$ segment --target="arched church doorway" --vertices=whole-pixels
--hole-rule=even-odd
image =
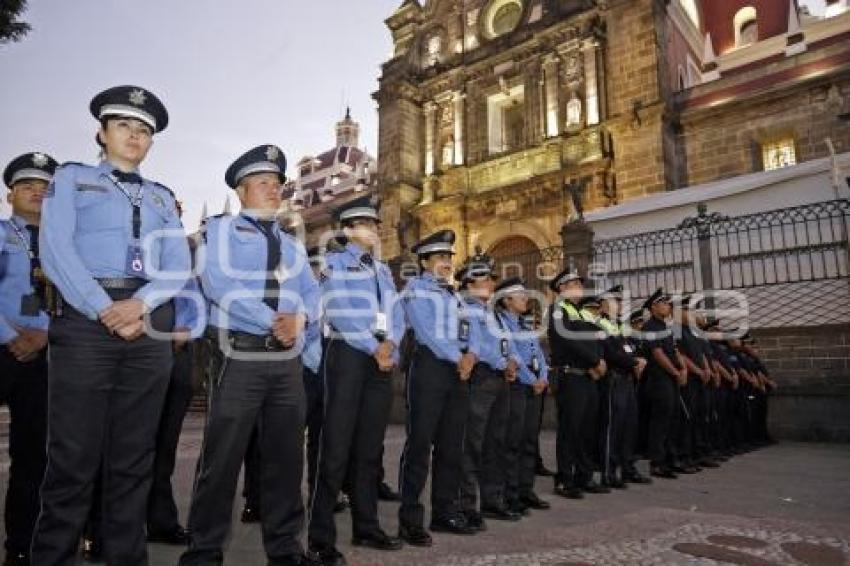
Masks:
[[[541,260],[541,254],[535,243],[530,239],[524,236],[510,236],[499,241],[491,247],[488,253],[495,261],[496,271],[500,280],[512,277],[522,277],[530,288],[537,288],[537,267]]]
[[[499,241],[491,247],[488,253],[494,260],[496,272],[500,280],[515,277],[521,277],[525,282],[527,288],[544,293],[548,281],[540,278],[541,272],[542,255],[536,244],[530,239],[524,236],[513,235]],[[536,301],[532,300],[531,308],[535,318],[539,323],[543,305]]]

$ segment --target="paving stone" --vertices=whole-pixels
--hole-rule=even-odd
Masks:
[[[850,446],[788,443],[740,456],[718,468],[672,482],[662,482],[575,501],[553,496],[551,479],[538,478],[536,490],[553,505],[550,511],[536,511],[516,524],[491,523],[489,531],[469,538],[436,533],[434,546],[428,549],[407,547],[397,552],[382,552],[352,547],[349,514],[338,514],[339,546],[351,566],[458,566],[683,565],[708,566],[731,557],[739,564],[831,565],[850,561]],[[178,505],[185,520],[202,432],[203,422],[193,415],[184,428],[174,481]],[[243,504],[240,498],[234,504],[234,520],[226,565],[265,565],[259,525],[243,525],[237,520]],[[390,427],[386,440],[386,478],[396,478],[405,433],[401,427]],[[174,566],[180,553],[180,548],[150,545],[150,566]],[[397,503],[380,503],[380,516],[383,528],[392,534],[397,530]],[[0,424],[0,488],[5,492],[8,466],[7,448]],[[554,468],[554,436],[547,430],[540,441],[545,462]],[[422,500],[430,500],[427,490]]]

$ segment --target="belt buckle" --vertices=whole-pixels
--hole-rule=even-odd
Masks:
[[[276,349],[276,344],[275,346],[276,338],[272,335],[267,335],[264,340],[264,346],[267,351],[271,351],[275,349]]]

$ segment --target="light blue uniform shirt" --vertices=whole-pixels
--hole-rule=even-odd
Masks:
[[[60,291],[65,301],[92,320],[97,320],[99,313],[111,305],[112,301],[104,289],[97,283],[96,278],[133,278],[127,271],[127,256],[133,240],[131,203],[110,175],[114,167],[105,161],[96,167],[73,163],[63,165],[56,171],[43,204],[40,238],[40,251],[42,266],[48,277]],[[150,311],[167,302],[183,288],[190,274],[190,251],[172,193],[161,185],[144,179],[143,185],[123,184],[132,197],[142,189],[140,244],[146,250],[144,255],[147,284],[136,292],[132,297],[142,300]]]
[[[532,385],[538,378],[548,383],[548,367],[544,353],[540,345],[539,340],[533,330],[524,326],[515,314],[505,311],[500,312],[501,319],[505,322],[506,330],[511,333],[511,340],[520,358],[519,379],[523,384]],[[536,376],[531,368],[536,357],[540,375]]]
[[[205,229],[204,262],[199,265],[203,291],[210,304],[209,323],[215,327],[264,336],[272,334],[273,319],[276,313],[305,314],[309,325],[318,323],[320,304],[320,291],[309,264],[304,246],[296,239],[282,231],[276,222],[272,229],[280,242],[281,259],[278,274],[280,289],[277,311],[273,311],[263,300],[265,292],[268,248],[266,237],[243,213],[237,216],[222,216],[210,219]]]
[[[175,329],[180,328],[188,329],[190,332],[191,339],[199,339],[203,334],[207,324],[208,315],[206,302],[201,292],[197,279],[193,276],[187,282],[183,290],[174,298],[175,316]]]
[[[399,346],[405,330],[404,311],[400,303],[394,280],[388,265],[373,259],[371,265],[368,261],[363,261],[364,251],[354,243],[349,242],[342,251],[326,253],[325,258],[326,266],[322,285],[325,321],[333,331],[338,332],[349,345],[362,352],[373,356],[377,350],[379,343],[375,336],[376,322],[379,310],[386,318],[386,339]],[[398,361],[398,348],[394,348],[393,357]]]
[[[493,370],[502,371],[506,369],[508,360],[512,358],[521,363],[518,355],[513,348],[513,344],[504,331],[500,332],[499,322],[495,319],[495,314],[482,300],[472,297],[465,298],[466,309],[472,322],[478,328],[477,332],[480,337],[480,352],[479,361],[485,363]],[[506,351],[502,352],[503,346]]]
[[[409,280],[403,295],[403,305],[408,324],[412,327],[416,342],[427,347],[440,359],[458,364],[462,356],[462,349],[466,348],[480,358],[480,346],[481,342],[478,326],[469,320],[462,300],[457,294],[442,287],[436,277],[429,271]],[[465,319],[469,326],[469,339],[466,343],[460,340],[460,322]]]
[[[23,219],[14,216],[8,220],[0,221],[0,344],[7,344],[18,336],[15,326],[46,331],[49,321],[47,314],[41,310],[37,317],[21,315],[21,298],[34,292],[30,278],[31,264],[28,251],[32,245],[30,233]]]

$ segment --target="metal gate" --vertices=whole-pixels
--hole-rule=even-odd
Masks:
[[[746,303],[749,326],[760,328],[783,326],[814,326],[850,322],[850,201],[841,199],[731,217],[708,212],[704,205],[698,205],[698,214],[671,228],[594,241],[590,274],[597,289],[620,283],[630,292],[634,304],[660,287],[672,293],[701,293],[720,290],[737,291]],[[545,291],[548,282],[563,267],[564,250],[560,246],[498,258],[505,271],[524,276],[530,288]],[[711,307],[722,309],[732,306],[733,298],[720,296]]]

